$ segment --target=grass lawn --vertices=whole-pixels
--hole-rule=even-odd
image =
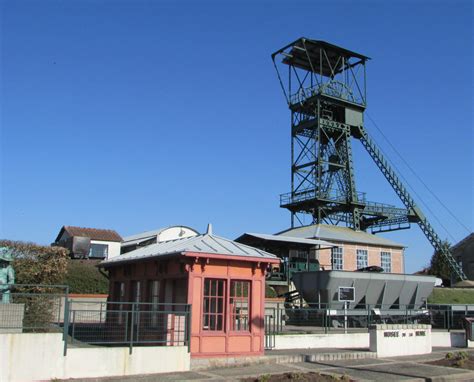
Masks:
[[[433,292],[428,299],[428,303],[439,304],[474,304],[474,289],[447,288],[434,288]]]

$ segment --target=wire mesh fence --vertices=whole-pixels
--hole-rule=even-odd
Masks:
[[[69,346],[97,345],[106,346],[128,346],[131,352],[134,346],[190,346],[190,322],[191,314],[190,305],[186,304],[88,301],[80,301],[69,299],[68,286],[52,285],[23,285],[15,284],[9,290],[10,303],[0,304],[0,333],[62,333],[65,355]]]
[[[60,285],[45,285],[15,284],[9,289],[10,299],[10,303],[6,304],[0,304],[0,332],[28,332],[32,333],[39,332],[62,332],[63,321],[64,303],[68,293],[68,287]]]
[[[74,302],[68,310],[68,341],[72,344],[78,344],[82,343],[98,345],[135,346],[145,345],[168,346],[189,346],[190,305],[184,304],[170,304],[117,302],[89,302]]]
[[[0,333],[34,333],[57,332],[63,335],[65,354],[68,346],[92,345],[97,346],[127,346],[132,350],[134,346],[190,346],[191,305],[186,304],[90,301],[76,301],[69,298],[68,287],[59,285],[17,285],[10,287],[10,304],[0,304]],[[289,307],[282,303],[273,304],[265,307],[265,344],[267,348],[274,347],[275,335],[291,329],[324,333],[346,331],[366,331],[373,324],[431,324],[433,329],[455,330],[464,328],[464,317],[474,317],[474,305],[441,305],[429,304],[416,310],[412,306],[362,305],[352,309],[341,309],[339,305],[322,304],[312,307]]]

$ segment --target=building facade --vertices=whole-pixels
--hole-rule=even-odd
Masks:
[[[123,238],[121,246],[121,254],[126,253],[134,250],[143,247],[160,242],[190,237],[198,235],[199,233],[190,227],[182,226],[170,226],[172,227],[163,228],[144,232]]]
[[[71,258],[76,259],[90,259],[101,260],[114,258],[120,255],[122,238],[115,230],[90,228],[70,226],[63,226],[57,236],[55,242],[51,245],[64,247],[69,250]]]
[[[404,258],[404,245],[385,238],[361,231],[355,231],[350,228],[320,224],[289,229],[276,234],[283,236],[297,238],[317,239],[332,243],[333,247],[323,247],[316,251],[314,255],[319,262],[321,269],[330,270],[339,270],[352,271],[373,266],[381,267],[385,273],[405,273]]]
[[[469,280],[474,280],[474,233],[472,233],[466,237],[451,248],[452,253],[454,258],[458,264],[462,267],[462,269]]]
[[[214,235],[210,230],[205,234],[197,234],[190,237],[160,242],[128,252],[118,257],[101,262],[101,266],[109,272],[109,301],[120,303],[125,301],[139,303],[157,304],[163,304],[171,309],[178,308],[177,304],[189,304],[191,311],[190,338],[190,348],[192,357],[200,357],[238,355],[262,355],[264,350],[264,320],[265,274],[270,265],[279,263],[279,259],[272,254]],[[166,333],[171,333],[171,324],[165,328]]]

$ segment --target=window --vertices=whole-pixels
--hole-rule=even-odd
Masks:
[[[230,298],[230,310],[231,330],[236,331],[249,331],[249,321],[250,293],[251,283],[248,281],[231,281]]]
[[[356,254],[357,252],[357,269],[360,269],[368,267],[368,251],[366,250],[357,249]]]
[[[203,330],[214,331],[220,331],[224,330],[224,314],[225,292],[225,280],[213,279],[205,279],[204,282],[203,305]]]
[[[89,257],[92,258],[107,258],[108,254],[108,245],[106,244],[91,244],[89,252]]]
[[[391,273],[391,253],[389,252],[381,252],[381,266],[386,273]]]
[[[158,311],[159,305],[160,285],[160,281],[156,280],[149,282],[149,300],[151,304],[150,307],[152,313],[151,314],[151,325],[153,326],[157,326],[158,322]]]
[[[343,270],[343,248],[341,247],[333,247],[331,250],[331,258],[332,270]]]
[[[123,282],[115,282],[114,287],[114,300],[120,303],[118,305],[114,304],[112,304],[112,310],[117,311],[117,318],[118,324],[122,324],[124,320],[124,313],[121,313],[122,310],[124,310],[124,306],[121,302],[125,301],[125,283]]]
[[[141,299],[141,285],[140,281],[133,281],[132,284],[132,295],[131,297],[133,302],[139,303]]]
[[[297,251],[297,256],[298,258],[307,259],[308,255],[308,251],[303,249],[302,251],[301,249]]]

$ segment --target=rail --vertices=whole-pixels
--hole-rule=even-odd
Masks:
[[[152,345],[157,346],[189,346],[190,304],[157,303],[119,302],[106,302],[82,301],[74,303],[74,308],[68,309],[68,340],[71,345],[78,345],[85,344],[125,346],[129,347],[131,353],[134,346]]]
[[[325,95],[334,98],[340,99],[346,102],[362,106],[366,106],[362,97],[358,97],[352,92],[348,86],[341,82],[337,81],[331,81],[320,85],[318,84],[307,87],[300,86],[299,90],[291,95],[289,100],[291,105],[302,104],[311,98],[317,95]]]
[[[433,329],[446,330],[459,330],[464,329],[463,324],[464,317],[474,317],[474,305],[448,304],[428,304],[422,307],[385,305],[365,305],[355,309],[348,309],[344,311],[340,304],[321,304],[316,307],[289,307],[281,303],[266,307],[266,322],[272,327],[266,328],[266,332],[270,335],[292,332],[311,332],[320,333],[343,332],[345,319],[347,316],[348,332],[368,331],[369,327],[374,324],[430,324]]]
[[[122,301],[118,302],[86,301],[76,301],[69,299],[68,286],[52,285],[17,284],[10,287],[9,292],[10,303],[0,304],[0,333],[61,333],[64,343],[64,354],[67,354],[68,346],[83,346],[87,345],[112,346],[128,346],[131,353],[135,346],[185,346],[190,347],[191,306],[187,304],[165,303],[146,303]]]
[[[285,206],[290,204],[302,202],[313,199],[318,198],[326,200],[329,202],[342,203],[342,204],[346,203],[346,196],[342,194],[336,195],[331,195],[331,191],[328,191],[327,196],[318,195],[317,191],[313,188],[308,188],[302,190],[286,193],[280,195],[280,206]],[[357,201],[365,205],[366,201],[366,193],[362,192],[357,192]]]

